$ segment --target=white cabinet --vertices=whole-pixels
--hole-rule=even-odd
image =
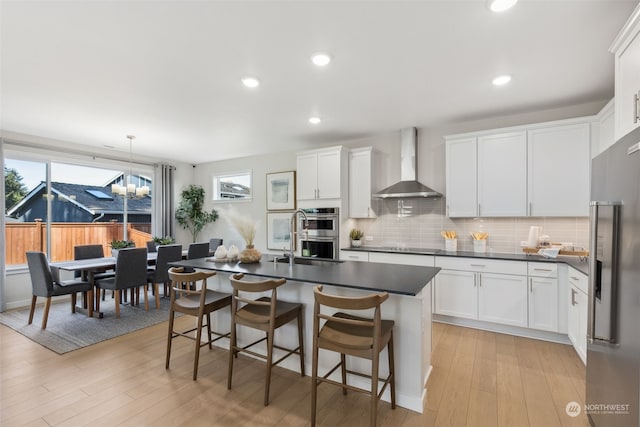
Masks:
[[[344,148],[340,146],[298,153],[297,158],[297,172],[296,176],[297,184],[297,200],[304,200],[331,199],[340,199],[342,194],[342,189],[347,179],[346,172],[348,168],[346,161],[346,152]]]
[[[627,22],[614,41],[610,49],[615,59],[615,136],[616,140],[625,135],[640,125],[640,5],[638,5]]]
[[[349,150],[349,218],[371,218],[376,216],[371,209],[372,171],[372,147],[367,147]]]
[[[596,138],[593,138],[592,143],[591,157],[594,158],[615,143],[615,109],[614,111],[615,103],[615,99],[613,99],[603,107],[597,115],[598,125]]]
[[[457,317],[471,319],[477,319],[477,298],[478,298],[476,278],[476,273],[464,271],[446,270],[441,270],[435,277],[434,291],[435,299],[434,309],[435,313]]]
[[[586,336],[588,311],[587,307],[588,277],[584,274],[569,266],[568,273],[568,303],[568,336],[581,360],[586,364],[586,352],[587,340]]]
[[[442,269],[435,278],[434,293],[435,298],[434,311],[437,314],[523,327],[527,327],[527,300],[526,263],[518,262],[469,258],[437,257],[434,264]]]
[[[370,252],[341,250],[340,253],[340,259],[343,260],[353,261],[368,262],[369,260],[369,253]]]
[[[522,327],[527,327],[527,290],[526,277],[513,275],[486,273],[478,273],[478,320],[504,324]]]
[[[559,314],[558,309],[558,292],[557,265],[550,263],[542,263],[528,262],[529,287],[528,308],[528,324],[529,328],[555,332],[559,332],[558,323]]]
[[[434,266],[434,257],[429,255],[407,254],[376,252],[369,252],[369,262],[371,262],[411,265],[420,266]]]
[[[476,147],[477,137],[456,139],[446,141],[446,215],[452,217],[474,217],[478,215],[477,188],[477,152]]]
[[[454,217],[588,216],[591,140],[591,125],[598,120],[594,117],[582,118],[528,125],[499,130],[493,130],[446,137],[446,200],[447,216]]]
[[[478,167],[478,212],[480,216],[494,217],[507,216],[527,216],[527,175],[526,170],[527,136],[525,131],[507,133],[487,135],[478,137],[477,147]]]

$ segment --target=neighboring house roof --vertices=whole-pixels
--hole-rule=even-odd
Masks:
[[[111,187],[94,186],[53,182],[51,184],[53,194],[61,201],[67,201],[92,214],[122,213],[124,209],[122,196],[111,195]],[[150,196],[140,198],[128,199],[127,204],[129,214],[130,213],[151,214],[152,201]],[[45,190],[46,184],[43,182],[29,192],[25,198],[8,210],[7,214],[12,215],[31,202],[35,197],[39,197]]]

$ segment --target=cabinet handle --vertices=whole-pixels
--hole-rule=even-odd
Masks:
[[[552,272],[554,270],[552,269],[548,269],[538,268],[534,268],[534,272],[535,271]]]
[[[478,203],[478,216],[481,216],[481,205],[482,204]]]
[[[533,279],[530,278],[529,280],[530,292],[531,293],[533,293],[532,282],[533,284]]]
[[[532,202],[529,202],[528,207],[528,216],[531,216],[532,214]]]
[[[470,264],[471,267],[482,267],[482,268],[486,267],[486,265],[478,264]]]
[[[474,287],[477,287],[477,281],[478,277],[477,274],[474,274]]]
[[[572,292],[571,297],[571,302],[572,306],[575,306],[577,303],[575,299],[575,296],[577,292],[572,288],[571,291]]]
[[[446,208],[445,216],[447,216],[448,218],[449,214],[449,206],[447,203]]]
[[[571,279],[575,281],[579,281],[579,278],[574,276],[570,276],[570,280]]]
[[[479,287],[482,287],[482,276],[480,275],[478,275],[479,285]]]
[[[637,123],[639,119],[640,121],[639,112],[639,96],[640,92],[634,94],[634,123]]]

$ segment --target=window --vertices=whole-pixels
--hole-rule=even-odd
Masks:
[[[34,250],[46,252],[52,262],[73,259],[73,247],[82,244],[102,244],[106,256],[110,253],[110,241],[124,239],[133,240],[138,247],[144,247],[147,241],[151,240],[152,204],[152,195],[126,198],[121,195],[112,193],[112,185],[125,182],[150,185],[151,179],[134,170],[128,179],[129,173],[112,166],[98,164],[84,165],[43,160],[32,160],[25,152],[13,154],[7,150],[4,158],[5,188],[10,188],[5,197],[6,264],[8,268],[24,265],[26,261],[25,251]]]
[[[213,201],[252,200],[252,175],[251,171],[246,171],[244,172],[228,173],[213,176]]]

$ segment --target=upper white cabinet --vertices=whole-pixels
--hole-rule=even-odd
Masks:
[[[527,179],[526,168],[527,136],[525,131],[487,135],[478,137],[477,147],[478,153],[478,215],[490,217],[513,216],[525,216],[527,203]]]
[[[371,196],[372,164],[372,147],[366,147],[349,150],[349,217],[354,218],[371,218],[376,216],[371,208]]]
[[[588,212],[590,171],[591,123],[595,122],[595,117],[582,118],[508,128],[446,137],[446,198],[447,216],[454,217],[587,216]]]
[[[616,140],[625,135],[640,125],[640,5],[638,5],[627,22],[618,35],[611,46],[610,51],[615,55],[615,136]]]
[[[347,177],[346,174],[348,168],[346,158],[346,151],[342,146],[303,152],[297,154],[297,172],[296,176],[297,184],[297,200],[304,200],[331,199],[340,199],[342,195],[342,186],[346,184]]]
[[[464,138],[447,140],[446,147],[446,215],[452,217],[474,217],[478,215],[477,188],[476,182],[477,176],[477,152],[476,137]]]
[[[529,216],[588,216],[589,210],[589,200],[590,140],[590,125],[586,123],[535,129],[528,132],[528,180]]]

